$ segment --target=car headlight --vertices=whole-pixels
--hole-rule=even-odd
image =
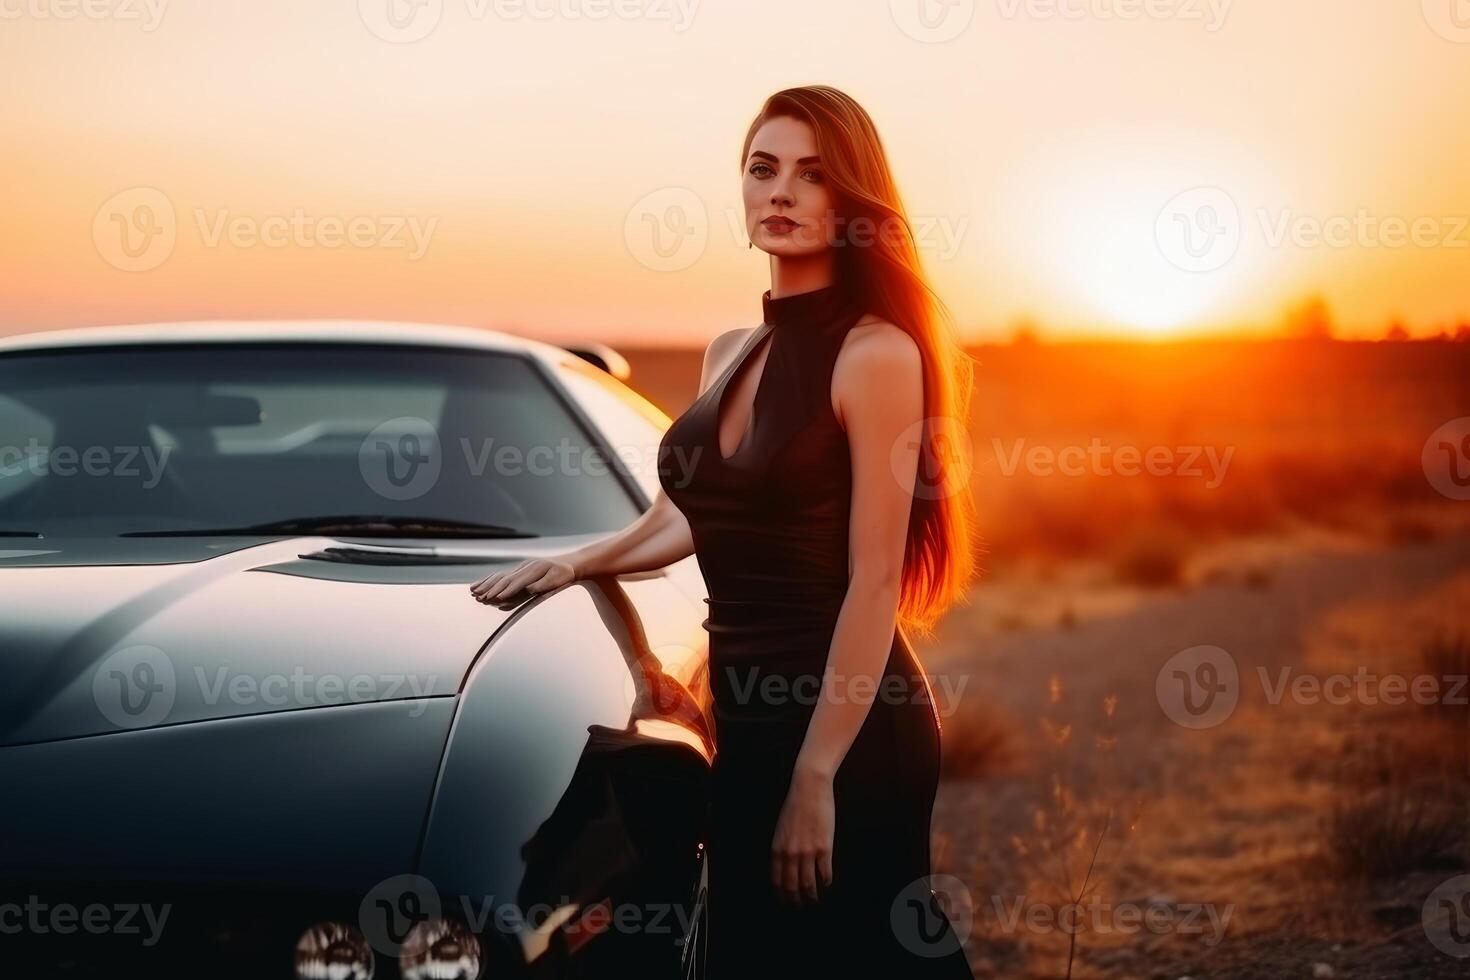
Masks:
[[[297,942],[295,953],[295,972],[298,980],[372,980],[374,973],[374,956],[364,936],[353,926],[335,922],[323,922],[312,926],[305,931]]]
[[[400,965],[403,980],[475,980],[479,975],[482,962],[481,947],[477,937],[462,923],[449,919],[429,919],[414,926],[402,945]]]

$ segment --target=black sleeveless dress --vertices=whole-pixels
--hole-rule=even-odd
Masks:
[[[709,866],[708,975],[713,978],[811,977],[850,969],[863,976],[972,978],[959,938],[930,891],[930,822],[939,769],[939,722],[928,680],[902,632],[895,628],[883,683],[834,779],[835,825],[832,884],[818,904],[793,905],[778,898],[770,879],[772,841],[796,758],[817,698],[848,579],[851,472],[847,436],[831,407],[832,370],[846,333],[862,316],[834,286],[780,298],[762,297],[764,319],[719,378],[667,430],[659,448],[659,476],[666,493],[687,517],[709,595],[709,654],[716,736],[708,846]],[[745,437],[729,459],[721,457],[717,423],[725,392],[762,343],[770,343]]]

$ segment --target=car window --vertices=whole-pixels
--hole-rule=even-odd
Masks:
[[[536,534],[585,534],[619,529],[638,516],[638,504],[608,464],[606,451],[528,357],[458,349],[328,344],[209,344],[15,353],[0,357],[0,457],[29,462],[0,470],[0,529],[38,529],[49,535],[113,534],[144,530],[233,527],[315,516],[386,515],[503,525]]]
[[[661,487],[657,473],[657,452],[662,435],[672,422],[668,416],[645,398],[596,366],[580,358],[570,357],[556,364],[556,374],[580,404],[587,406],[608,438],[611,451],[623,460],[629,472],[652,500]]]
[[[53,441],[54,427],[47,418],[12,398],[0,394],[0,503],[32,486],[39,480],[46,456],[46,448]]]

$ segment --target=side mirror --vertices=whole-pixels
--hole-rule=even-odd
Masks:
[[[564,349],[596,366],[621,382],[627,382],[631,375],[631,368],[626,358],[607,344],[595,343],[567,346]]]

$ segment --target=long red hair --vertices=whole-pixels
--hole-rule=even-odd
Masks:
[[[924,368],[924,419],[919,440],[919,469],[911,511],[903,568],[898,619],[906,628],[930,635],[943,611],[964,596],[975,573],[975,507],[969,488],[968,428],[973,380],[973,362],[959,343],[950,313],[929,285],[922,270],[915,241],[877,131],[867,112],[852,97],[828,85],[787,88],[769,97],[751,125],[744,141],[740,165],[743,169],[756,132],[768,119],[785,116],[804,120],[814,129],[823,172],[835,191],[837,227],[861,230],[860,244],[845,240],[837,251],[836,284],[864,311],[887,319],[911,335],[921,351]]]

